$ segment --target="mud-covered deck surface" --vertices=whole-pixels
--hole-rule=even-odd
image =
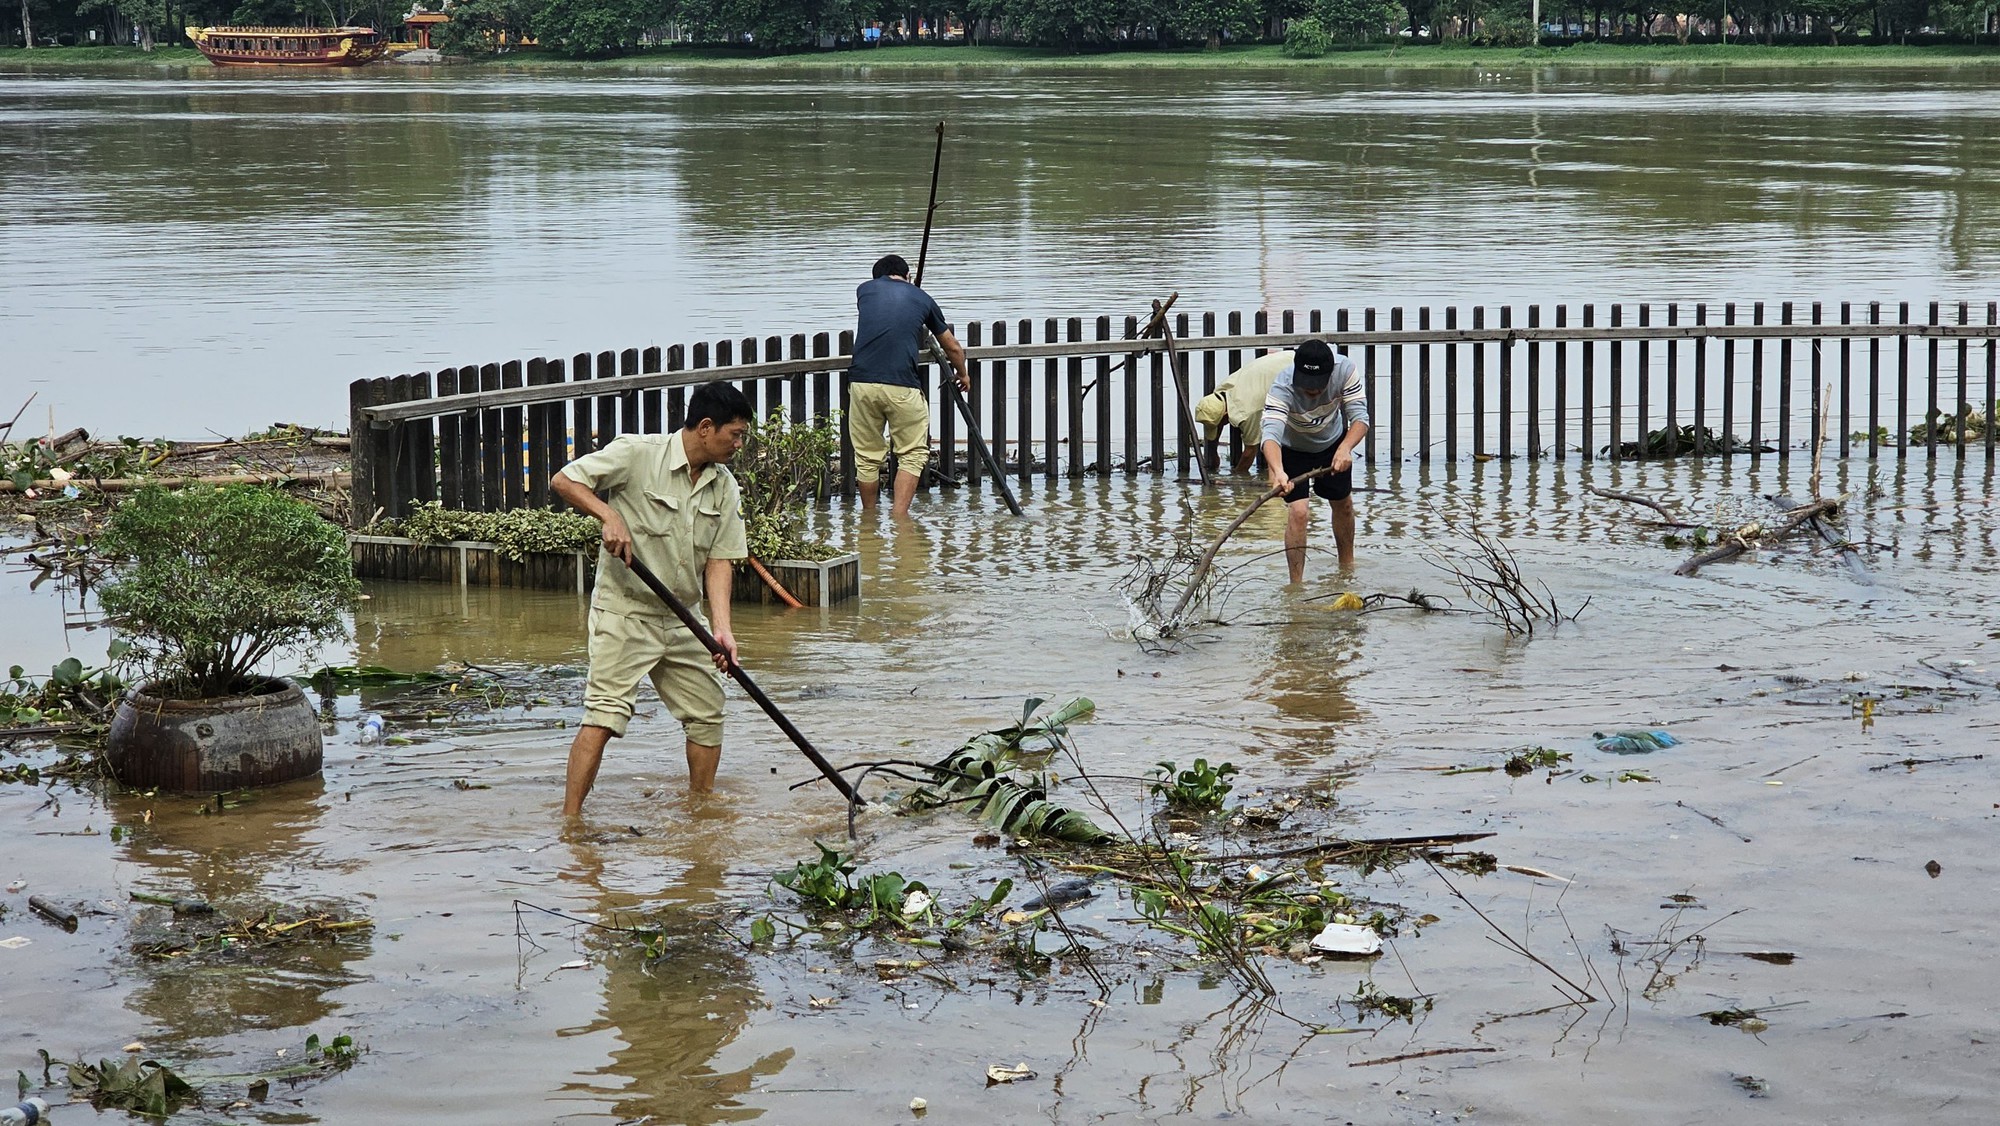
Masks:
[[[583,830],[564,835],[557,813],[565,749],[580,708],[583,608],[574,597],[376,584],[358,614],[355,647],[328,663],[495,669],[510,688],[497,709],[339,696],[324,778],[227,801],[13,786],[0,790],[5,884],[0,976],[10,1032],[0,1065],[39,1077],[37,1050],[95,1061],[135,1041],[214,1095],[184,1120],[507,1122],[901,1121],[919,1096],[931,1121],[1662,1122],[1993,1121],[2000,982],[1989,971],[2000,681],[1992,470],[1983,461],[1829,466],[1825,491],[1854,493],[1852,538],[1884,545],[1863,585],[1835,560],[1788,550],[1673,578],[1680,551],[1587,485],[1678,495],[1698,513],[1768,514],[1759,494],[1805,491],[1803,469],[1739,464],[1372,470],[1357,577],[1341,582],[1317,553],[1302,589],[1283,589],[1279,512],[1262,513],[1224,554],[1240,581],[1227,626],[1171,656],[1140,651],[1115,588],[1135,553],[1165,551],[1186,527],[1213,535],[1252,493],[1125,479],[1030,489],[1021,521],[981,494],[923,498],[914,525],[870,530],[838,510],[828,520],[863,555],[863,598],[822,612],[737,608],[737,635],[756,678],[832,758],[933,757],[1018,716],[1023,698],[1091,696],[1099,710],[1072,734],[1092,774],[1138,776],[1160,759],[1234,761],[1238,793],[1339,783],[1330,828],[1358,838],[1480,831],[1497,862],[1560,876],[1449,874],[1463,902],[1423,863],[1336,879],[1415,918],[1373,962],[1267,960],[1284,1017],[1251,1004],[1228,976],[1167,934],[1104,955],[1109,995],[1069,958],[1037,973],[928,949],[929,971],[880,980],[871,943],[849,958],[811,939],[750,950],[715,929],[769,907],[769,877],[845,837],[846,813],[790,746],[732,689],[720,793],[693,803],[680,796],[679,731],[655,702],[608,756]],[[1473,618],[1328,610],[1334,591],[1453,593],[1422,550],[1447,539],[1433,508],[1477,519],[1583,618],[1523,642]],[[338,902],[373,921],[281,960],[146,959],[132,947],[162,909],[128,901],[132,891],[225,902]],[[972,841],[982,826],[948,809],[920,818],[860,817],[859,863],[924,880],[951,902],[1020,872],[1017,857]],[[363,1048],[354,1066],[246,1098],[241,1078],[344,1032]],[[600,919],[648,919],[665,930],[659,960],[515,903]],[[1110,887],[1064,916],[1088,931],[1126,935],[1135,905]],[[1596,752],[1592,731],[1669,729],[1682,745],[1641,757]],[[1538,744],[1573,756],[1553,772],[1466,771]],[[1360,983],[1434,1004],[1408,1021],[1355,1008]],[[29,893],[81,908],[73,935],[29,913]],[[391,743],[357,745],[355,715],[386,713]],[[1593,1004],[1565,1005],[1552,972],[1596,984]],[[988,1087],[990,1064],[1027,1064],[1036,1078]],[[1502,948],[1470,903],[1549,965]]]

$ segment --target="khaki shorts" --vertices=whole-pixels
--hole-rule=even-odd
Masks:
[[[706,647],[676,619],[663,615],[629,615],[593,608],[589,616],[589,667],[583,724],[608,728],[615,736],[623,736],[633,712],[639,680],[649,677],[665,706],[684,726],[687,741],[703,746],[722,746],[723,694],[720,676]]]
[[[920,389],[873,382],[855,382],[849,388],[848,435],[854,451],[857,482],[874,483],[880,479],[885,459],[893,446],[900,472],[920,477],[929,457],[929,406]]]

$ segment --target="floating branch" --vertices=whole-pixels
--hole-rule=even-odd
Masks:
[[[1702,566],[1726,560],[1764,545],[1780,542],[1815,521],[1837,517],[1846,498],[1844,494],[1840,497],[1820,499],[1806,504],[1798,504],[1786,498],[1769,498],[1785,512],[1788,520],[1774,529],[1756,521],[1748,523],[1726,534],[1718,545],[1683,562],[1675,571],[1675,575],[1688,576],[1695,575]]]
[[[1183,544],[1162,564],[1156,564],[1147,556],[1135,561],[1133,572],[1120,584],[1139,619],[1133,635],[1143,643],[1171,641],[1208,618],[1202,611],[1213,604],[1217,583],[1214,573],[1214,561],[1223,544],[1245,524],[1263,504],[1281,495],[1274,489],[1267,489],[1245,508],[1198,556],[1194,553],[1192,543]],[[1332,473],[1331,466],[1291,477],[1294,484]],[[1161,610],[1169,596],[1174,599],[1171,609]]]
[[[1588,488],[1592,494],[1610,499],[1643,506],[1658,512],[1664,520],[1677,526],[1686,526],[1686,521],[1679,501],[1673,500],[1662,503],[1633,493],[1621,492],[1593,486]]]
[[[1564,612],[1545,584],[1537,583],[1539,594],[1523,576],[1513,552],[1486,534],[1472,518],[1461,521],[1434,509],[1448,530],[1471,541],[1475,550],[1471,555],[1453,555],[1435,546],[1426,547],[1427,563],[1453,576],[1465,593],[1511,634],[1531,637],[1537,623],[1553,624],[1574,619],[1590,604],[1588,598],[1573,611]]]

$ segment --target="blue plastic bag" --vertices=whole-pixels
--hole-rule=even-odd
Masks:
[[[1680,744],[1678,740],[1665,730],[1629,730],[1612,733],[1593,732],[1597,750],[1618,754],[1645,754]]]

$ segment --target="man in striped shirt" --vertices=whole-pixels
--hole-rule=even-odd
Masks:
[[[1284,544],[1291,583],[1303,579],[1307,535],[1309,490],[1331,501],[1333,529],[1341,568],[1353,567],[1355,526],[1351,496],[1353,452],[1370,429],[1362,375],[1350,357],[1336,354],[1323,340],[1308,340],[1296,350],[1292,364],[1277,374],[1266,402],[1262,425],[1262,450],[1273,492],[1284,494],[1288,507]],[[1306,481],[1293,480],[1320,468],[1332,471]]]

